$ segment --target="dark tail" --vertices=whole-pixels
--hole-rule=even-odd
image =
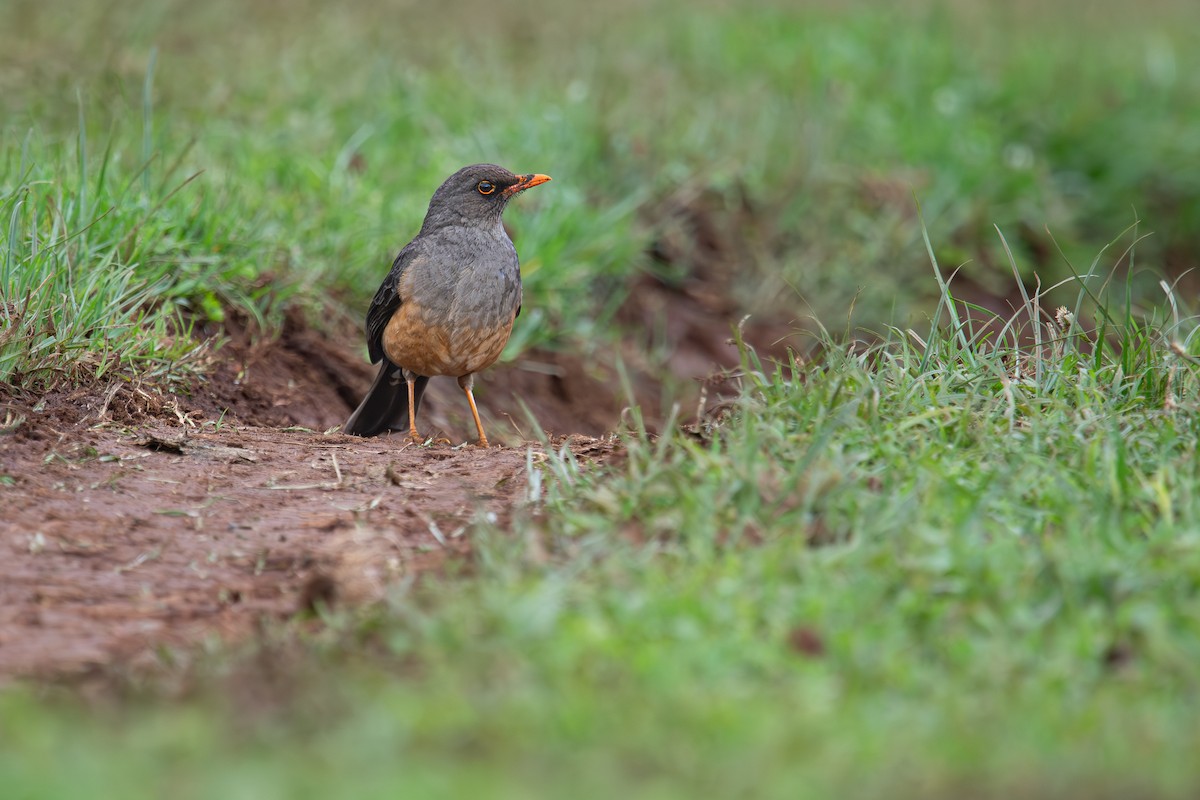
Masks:
[[[401,369],[385,357],[376,378],[359,406],[351,415],[343,427],[343,433],[367,437],[391,431],[409,431],[407,385]],[[415,414],[419,409],[421,398],[429,378],[425,376],[416,376],[414,388]]]

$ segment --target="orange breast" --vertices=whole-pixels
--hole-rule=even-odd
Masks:
[[[393,315],[385,329],[383,337],[383,349],[388,358],[398,366],[423,376],[464,376],[485,369],[498,359],[511,334],[515,315],[505,324],[493,329],[465,328],[451,328],[427,324],[415,303],[404,303]]]

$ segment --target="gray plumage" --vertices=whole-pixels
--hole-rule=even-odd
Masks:
[[[407,382],[414,382],[414,417],[430,374],[454,374],[469,396],[473,371],[484,368],[495,359],[520,309],[522,294],[518,255],[501,222],[507,202],[520,191],[550,179],[540,175],[517,175],[490,163],[465,167],[446,179],[433,195],[419,234],[399,253],[374,298],[366,316],[367,346],[372,363],[382,362],[374,384],[344,426],[344,432],[367,437],[391,430],[402,430],[410,423]],[[402,355],[386,352],[385,339],[396,349],[398,341],[410,342],[429,333],[429,347],[404,347]],[[480,425],[481,442],[487,443]],[[393,321],[403,307],[403,316]],[[472,348],[484,354],[477,357]]]

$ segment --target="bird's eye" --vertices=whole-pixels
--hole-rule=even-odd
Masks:
[[[490,182],[485,180],[479,182],[477,185],[477,191],[483,195],[491,195],[495,190],[495,186]]]

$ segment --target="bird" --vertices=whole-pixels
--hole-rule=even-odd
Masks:
[[[444,181],[434,193],[418,234],[399,252],[366,312],[365,331],[370,361],[381,365],[376,377],[361,403],[344,424],[343,433],[367,437],[407,428],[412,442],[422,443],[415,421],[422,394],[432,376],[455,376],[467,399],[477,428],[480,447],[489,445],[473,394],[474,375],[497,361],[507,342],[523,299],[518,254],[501,220],[508,202],[521,192],[552,179],[541,173],[517,174],[494,164],[474,164],[460,169]]]

